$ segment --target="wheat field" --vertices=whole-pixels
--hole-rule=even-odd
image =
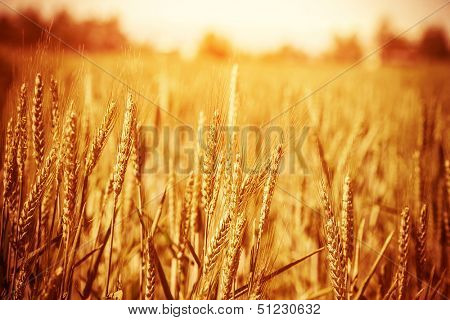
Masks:
[[[187,61],[171,55],[127,53],[115,56],[98,54],[82,58],[71,53],[40,48],[15,55],[13,79],[1,117],[1,229],[0,296],[5,299],[447,299],[449,293],[448,260],[450,233],[450,167],[449,122],[450,90],[449,65],[431,64],[409,68],[363,63],[342,74],[346,66],[335,64],[299,64],[252,59],[221,61],[206,58]]]

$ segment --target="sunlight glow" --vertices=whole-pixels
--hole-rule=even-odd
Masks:
[[[225,1],[207,0],[124,0],[47,0],[43,1],[29,0],[11,0],[7,3],[19,8],[31,5],[38,7],[40,11],[50,16],[55,11],[65,8],[78,18],[118,16],[127,35],[136,40],[150,42],[159,49],[166,50],[178,49],[185,53],[192,52],[205,32],[211,31],[226,35],[237,47],[251,51],[269,50],[287,43],[303,49],[314,55],[330,45],[330,40],[335,33],[346,34],[356,33],[365,46],[371,47],[375,28],[383,16],[391,17],[394,25],[399,30],[406,29],[444,3],[442,0],[404,0],[392,1],[346,0],[340,1],[318,0],[314,1],[296,0],[248,0],[244,1],[234,0]],[[450,31],[450,7],[447,7],[410,32],[408,36],[413,36],[427,25],[437,23],[444,25]]]

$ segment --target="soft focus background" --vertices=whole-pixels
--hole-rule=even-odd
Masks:
[[[129,40],[147,44],[164,51],[177,50],[184,54],[192,56],[205,33],[212,32],[228,38],[237,50],[258,53],[275,50],[285,45],[300,49],[311,55],[317,56],[328,50],[333,43],[336,36],[349,38],[355,36],[364,50],[376,47],[379,43],[378,33],[382,31],[387,32],[400,32],[408,28],[446,2],[437,0],[424,1],[418,0],[381,1],[357,0],[346,0],[337,2],[324,0],[314,1],[295,1],[291,0],[269,1],[259,1],[255,0],[241,1],[176,0],[162,1],[153,0],[147,1],[133,0],[129,1],[111,0],[81,1],[59,0],[38,1],[28,0],[6,1],[6,3],[21,11],[35,10],[33,17],[40,16],[39,22],[45,25],[52,23],[55,32],[70,38],[66,40],[72,43],[85,43],[88,48],[94,48],[93,39],[99,42],[107,41],[94,21],[113,32],[108,40],[119,46],[125,43],[114,36],[114,29],[119,28]],[[450,30],[449,9],[445,8],[422,23],[407,34],[406,38],[417,41],[423,37],[423,32],[431,26],[438,26],[444,34]],[[70,36],[66,33],[75,22],[71,22],[62,12],[69,16],[78,23],[87,22]],[[14,13],[3,5],[0,11],[7,15]],[[85,35],[88,30],[96,30],[101,33]],[[384,18],[388,24],[382,27]]]
[[[143,53],[157,53],[191,59],[203,55],[211,56],[228,61],[249,58],[295,62],[297,65],[318,62],[330,62],[351,63],[384,46],[368,59],[367,64],[375,65],[380,63],[410,66],[423,61],[446,61],[449,57],[448,34],[450,30],[450,7],[441,8],[445,2],[437,0],[389,1],[347,0],[338,2],[322,0],[318,1],[209,1],[205,0],[183,1],[159,1],[81,0],[77,1],[55,0],[40,1],[26,0],[3,0],[0,4],[0,66],[2,73],[0,88],[0,105],[4,103],[6,91],[11,83],[14,51],[35,48],[42,37],[42,29],[48,30],[62,41],[52,40],[65,51],[80,50],[85,53],[118,53],[131,48]]]

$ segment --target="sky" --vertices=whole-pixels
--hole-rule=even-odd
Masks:
[[[106,18],[112,16],[119,16],[124,32],[134,40],[151,42],[156,48],[163,50],[177,49],[186,54],[193,52],[205,32],[213,31],[228,37],[237,47],[252,52],[272,50],[284,44],[289,44],[302,49],[311,54],[317,54],[329,47],[334,34],[350,35],[355,32],[366,47],[373,46],[374,33],[382,17],[388,17],[398,32],[404,31],[449,1],[443,0],[285,0],[109,0],[0,0],[0,11],[10,10],[1,3],[4,2],[18,10],[22,10],[29,5],[33,6],[48,17],[64,7],[77,18]],[[442,24],[450,35],[450,5],[448,5],[408,32],[406,36],[415,38],[425,26],[432,24]]]

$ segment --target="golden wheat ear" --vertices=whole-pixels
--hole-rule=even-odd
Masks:
[[[354,224],[353,201],[353,197],[352,182],[350,177],[346,175],[344,182],[343,194],[342,205],[342,215],[341,219],[343,248],[344,261],[352,260],[353,256],[354,246]]]
[[[148,300],[152,300],[155,298],[156,282],[156,274],[157,276],[155,256],[156,254],[154,247],[153,241],[153,237],[149,236],[147,240],[147,248],[146,253],[147,251],[146,262],[146,276],[145,299]]]
[[[21,186],[25,173],[25,164],[27,156],[28,144],[27,114],[27,84],[22,84],[20,91],[19,100],[17,106],[16,132],[15,133],[16,137],[16,141],[18,148],[17,154],[18,176],[19,187],[21,188]]]
[[[425,274],[426,266],[426,240],[427,236],[428,216],[427,206],[424,204],[420,210],[419,219],[415,233],[416,243],[415,249],[416,257],[416,271],[418,278],[417,280],[419,288],[421,288],[421,284]]]
[[[117,109],[116,104],[113,100],[108,106],[105,114],[103,118],[102,122],[95,135],[89,147],[88,152],[86,158],[86,171],[85,175],[87,176],[91,175],[93,170],[97,164],[100,158],[102,152],[107,142],[111,132],[113,128],[117,118]]]
[[[407,283],[407,277],[408,253],[409,237],[409,233],[410,225],[409,227],[410,215],[410,211],[408,207],[405,207],[401,213],[400,232],[398,243],[398,268],[396,277],[397,279],[397,299],[404,299]]]
[[[45,139],[44,134],[44,125],[43,102],[43,93],[44,87],[41,74],[39,72],[36,76],[35,81],[34,94],[32,108],[32,136],[34,149],[33,150],[33,154],[37,168],[39,168],[44,158]]]
[[[347,299],[346,270],[346,263],[344,259],[343,248],[339,227],[338,227],[331,205],[328,194],[328,189],[325,183],[322,183],[321,197],[325,218],[325,234],[327,251],[328,269],[329,275],[336,299],[340,300]]]
[[[122,189],[128,162],[131,151],[132,139],[129,138],[132,136],[132,131],[135,126],[137,109],[131,94],[128,94],[126,107],[123,124],[114,170],[112,187],[113,185],[113,211],[111,225],[111,239],[110,244],[108,268],[106,280],[106,292],[105,296],[109,296],[109,286],[112,264],[112,258],[116,217],[116,208],[119,196]]]
[[[51,168],[56,159],[56,153],[55,149],[52,149],[45,161],[36,178],[29,194],[24,204],[19,217],[18,228],[17,243],[19,252],[24,249],[25,245],[30,241],[33,236],[32,232],[33,228],[33,223],[35,216],[35,210],[39,207],[44,192],[48,184],[51,180],[52,175]]]
[[[58,83],[52,76],[50,82],[51,104],[51,124],[53,139],[56,139],[57,134],[59,125],[60,118],[59,101],[59,96]]]
[[[236,278],[237,272],[239,265],[239,261],[242,249],[242,242],[244,234],[246,222],[246,218],[243,214],[239,214],[234,225],[232,229],[228,246],[224,259],[221,276],[221,295],[222,299],[229,299],[233,297],[232,289]]]
[[[69,244],[74,223],[75,217],[76,198],[77,186],[77,140],[76,123],[77,119],[74,111],[70,111],[65,123],[65,128],[63,146],[64,155],[63,172],[63,181],[64,191],[62,217],[62,240],[64,256],[63,269],[63,284],[62,293],[65,293],[67,288],[65,286],[70,270],[68,270],[69,262]]]

